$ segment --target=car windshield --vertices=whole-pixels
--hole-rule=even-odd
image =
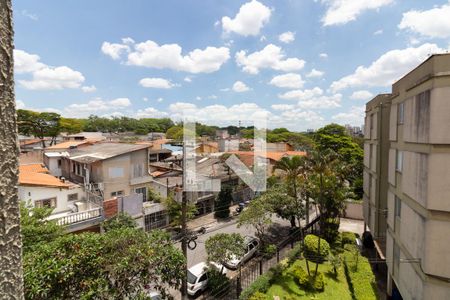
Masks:
[[[188,270],[187,275],[187,282],[191,284],[195,284],[195,283],[197,279],[197,277]]]

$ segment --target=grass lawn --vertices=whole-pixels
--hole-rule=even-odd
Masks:
[[[351,300],[352,298],[344,272],[343,266],[339,267],[337,278],[335,278],[334,272],[332,267],[329,263],[320,264],[318,269],[324,276],[325,287],[323,292],[312,292],[301,289],[290,274],[290,270],[292,270],[295,265],[301,265],[306,272],[306,263],[304,259],[301,260],[298,260],[290,267],[285,271],[281,277],[276,279],[274,284],[269,289],[266,294],[267,294],[271,300],[274,296],[279,296],[281,300],[300,299],[319,299],[327,300],[332,299],[347,300]],[[315,271],[315,263],[309,263],[311,270]]]

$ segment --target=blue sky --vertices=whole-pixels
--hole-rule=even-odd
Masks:
[[[444,52],[450,48],[450,5],[448,1],[352,0],[324,0],[232,1],[228,0],[138,1],[14,1],[15,20],[16,96],[19,108],[58,112],[67,117],[86,117],[93,113],[102,116],[163,117],[181,118],[182,112],[208,123],[234,123],[264,114],[268,117],[270,127],[287,127],[294,130],[317,128],[331,122],[359,125],[363,123],[364,104],[379,92],[390,92],[390,84],[433,53]]]

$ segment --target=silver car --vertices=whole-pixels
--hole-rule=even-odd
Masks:
[[[238,267],[246,262],[254,256],[258,250],[260,246],[260,242],[258,241],[260,240],[255,237],[247,236],[244,237],[244,242],[245,246],[244,253],[241,257],[235,257],[235,256],[229,261],[223,264],[228,268],[231,269],[237,269]]]

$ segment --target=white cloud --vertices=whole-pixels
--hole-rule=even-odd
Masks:
[[[196,99],[198,101],[202,100],[203,99],[199,96],[197,96]]]
[[[190,82],[188,83],[192,82],[192,78],[188,76],[187,75],[184,79],[185,82]]]
[[[214,99],[212,100],[219,98],[217,96],[213,94],[213,95],[208,96],[207,98],[210,99]]]
[[[131,45],[134,44],[135,44],[134,38],[133,40],[131,37],[125,37],[127,38],[122,38],[122,43]]]
[[[233,85],[232,90],[239,93],[249,91],[250,89],[244,82],[240,81],[236,81]]]
[[[159,45],[153,41],[149,40],[145,42],[135,44],[133,50],[130,50],[126,64],[159,69],[171,69],[177,71],[182,71],[192,73],[210,73],[216,71],[230,58],[229,49],[225,47],[215,48],[217,47],[206,47],[204,50],[198,49],[193,50],[186,55],[182,55],[182,47],[177,44],[169,44]],[[124,51],[120,50],[119,55]],[[126,44],[122,46],[128,47]]]
[[[321,2],[327,6],[327,10],[324,17],[322,18],[322,22],[324,26],[336,25],[340,25],[345,24],[356,19],[359,15],[365,11],[370,10],[376,10],[384,6],[391,4],[395,0],[370,0],[366,1],[362,0],[322,0]]]
[[[273,77],[269,83],[269,84],[282,88],[290,88],[295,89],[302,88],[304,84],[304,82],[301,77],[301,75],[293,73],[286,73],[288,74],[278,75]]]
[[[32,80],[19,80],[20,85],[27,89],[34,90],[58,90],[66,88],[79,88],[85,79],[83,75],[79,72],[72,69],[66,66],[54,67],[48,67],[48,66],[33,72]]]
[[[304,109],[327,109],[336,108],[341,106],[340,104],[342,99],[342,95],[340,94],[335,94],[331,95],[323,95],[321,96],[308,98],[303,100],[299,100],[297,104],[298,107]]]
[[[262,35],[260,38],[260,42],[263,42],[267,40],[266,36]]]
[[[342,112],[332,116],[332,120],[340,124],[345,125],[345,124],[356,125],[358,126],[364,123],[365,107],[363,106],[354,106],[347,112]]]
[[[27,73],[32,74],[32,80],[18,80],[19,84],[26,89],[35,90],[58,90],[66,88],[79,88],[85,79],[81,72],[77,71],[65,66],[52,67],[40,62],[40,57],[34,54],[30,54],[22,50],[16,49],[18,50],[14,50],[15,70],[15,74],[22,74]]]
[[[37,15],[38,14],[31,13],[26,10],[22,10],[21,13],[24,16],[34,21],[38,21],[39,19]]]
[[[43,63],[39,62],[40,58],[39,56],[34,54],[30,54],[22,50],[16,49],[15,49],[13,53],[14,53],[14,69],[15,73],[19,74],[24,73],[28,73],[36,71],[45,67],[47,66]]]
[[[136,113],[136,117],[139,118],[158,118],[167,117],[168,115],[166,112],[160,111],[152,107],[148,107],[144,109],[139,109]]]
[[[160,98],[157,99],[158,102],[162,102],[164,99],[160,97]]]
[[[95,92],[97,90],[95,86],[93,85],[89,86],[83,86],[82,85],[81,90],[86,93]]]
[[[305,64],[305,61],[297,58],[286,58],[281,48],[272,44],[270,44],[260,51],[254,52],[247,55],[246,51],[242,50],[236,53],[235,57],[237,65],[242,67],[242,71],[252,74],[258,74],[260,69],[270,69],[287,72],[299,70],[303,68]]]
[[[233,19],[227,16],[222,17],[222,27],[225,33],[233,32],[243,36],[258,35],[263,26],[269,21],[271,14],[271,10],[267,7],[261,3],[255,0],[251,0],[253,1],[246,3],[241,6],[239,11]]]
[[[148,102],[149,101],[148,97],[144,97],[142,98],[144,102]]]
[[[113,111],[117,109],[123,109],[131,106],[131,101],[127,98],[118,98],[113,100],[107,101],[101,99],[101,98],[97,98],[85,103],[78,103],[72,104],[65,108],[66,113],[76,117],[83,117],[87,116],[91,114],[97,114],[101,112]]]
[[[314,69],[312,69],[311,72],[306,75],[306,77],[311,78],[319,78],[323,76],[325,72]]]
[[[408,29],[413,32],[419,33],[419,34],[433,38],[446,38],[450,37],[450,4],[448,3],[439,7],[435,7],[429,10],[420,11],[418,10],[411,10],[404,13],[400,24],[398,25],[399,29]]]
[[[130,51],[130,47],[128,45],[115,43],[103,42],[102,46],[101,47],[101,51],[105,54],[109,56],[114,60],[118,60],[121,56],[122,53]]]
[[[162,78],[144,78],[139,81],[139,83],[140,85],[147,88],[151,88],[168,89],[172,89],[170,88],[177,86],[174,84],[169,80]]]
[[[16,109],[24,109],[26,107],[25,103],[21,100],[16,100]]]
[[[399,49],[388,51],[367,67],[359,65],[353,74],[346,76],[331,84],[331,89],[335,92],[349,87],[368,86],[387,86],[392,84],[402,76],[414,68],[423,61],[431,54],[444,52],[444,49],[439,48],[436,44],[431,44],[427,43],[415,48],[412,47],[404,49]]]
[[[383,34],[383,30],[381,29],[376,31],[372,34],[376,35],[380,35]]]
[[[294,109],[295,107],[294,105],[282,104],[275,104],[271,105],[271,108],[275,110],[283,111],[290,110]]]
[[[284,43],[290,43],[294,41],[295,39],[295,33],[291,32],[290,30],[279,35],[279,40]]]
[[[229,88],[221,88],[220,91],[223,92],[227,92],[231,89]]]
[[[305,130],[308,128],[316,128],[320,127],[324,125],[324,118],[314,111],[306,110],[300,108],[296,108],[298,109],[288,110],[283,112],[280,117],[282,121],[281,124],[286,124],[285,128],[286,127],[291,127],[290,123],[294,123],[297,124],[296,127],[297,130]],[[301,120],[301,122],[298,121]]]
[[[350,98],[356,100],[368,100],[372,98],[373,98],[374,95],[369,91],[365,90],[361,90],[353,92]]]
[[[318,87],[314,87],[313,89],[299,90],[295,90],[287,92],[278,96],[282,99],[295,100],[305,100],[309,99],[323,95],[323,91],[322,89]]]
[[[326,53],[320,53],[319,56],[320,58],[324,59],[328,58],[328,54]]]

